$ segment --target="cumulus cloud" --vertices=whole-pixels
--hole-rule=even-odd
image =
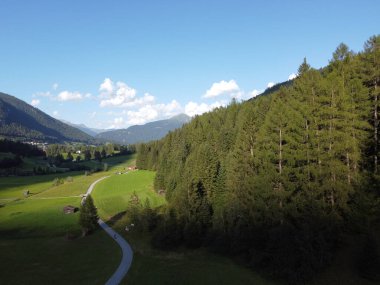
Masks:
[[[106,78],[100,86],[99,90],[101,99],[100,104],[101,107],[127,107],[133,104],[139,98],[136,98],[137,91],[123,82],[116,82],[116,85],[110,78]],[[147,94],[140,100],[152,100],[152,95]]]
[[[129,107],[142,106],[152,104],[155,102],[155,97],[149,94],[150,93],[145,93],[143,97],[139,98],[138,97],[134,97],[133,100],[131,100],[128,102],[122,104],[121,107]]]
[[[272,88],[275,84],[274,82],[269,82],[267,85],[268,88]]]
[[[289,75],[288,80],[292,80],[296,78],[298,76],[294,73],[293,73]]]
[[[211,98],[226,94],[239,92],[238,91],[240,90],[235,80],[226,81],[222,80],[223,81],[213,83],[210,89],[209,88],[203,96],[205,98]]]
[[[57,90],[58,86],[58,83],[54,83],[52,86],[53,91],[54,90]]]
[[[255,89],[249,93],[250,97],[251,98],[255,97],[263,92]]]
[[[59,101],[67,101],[80,100],[84,97],[88,96],[88,94],[84,95],[76,91],[72,92],[68,91],[63,91],[58,94],[57,99]]]
[[[144,124],[150,121],[167,118],[171,117],[180,113],[183,111],[181,106],[176,100],[172,100],[169,104],[160,104],[148,105],[141,107],[135,111],[125,111],[128,118],[127,124],[132,125],[137,125]]]
[[[31,105],[35,107],[39,105],[40,104],[40,100],[38,99],[34,99],[31,101]]]
[[[214,109],[220,107],[228,105],[226,101],[218,101],[211,104],[201,103],[200,104],[192,101],[190,101],[185,107],[185,114],[186,114],[191,117],[195,116],[196,115],[200,115],[206,112],[208,112]]]
[[[109,112],[106,114],[110,115],[117,116],[114,120],[109,122],[111,125],[107,128],[123,128],[127,127],[131,125],[140,125],[152,121],[169,118],[184,112],[181,106],[176,100],[172,100],[172,101],[166,104],[150,104],[138,107],[133,110],[124,110],[121,112]],[[121,122],[120,117],[127,118],[122,121]],[[116,118],[119,121],[115,121]]]
[[[139,110],[135,111],[128,111],[127,113],[128,119],[127,123],[130,125],[140,125],[158,118],[159,113],[158,112],[153,106],[149,105],[137,109]]]
[[[99,91],[106,96],[110,96],[108,95],[112,94],[114,88],[114,84],[110,78],[105,78],[105,79],[101,85],[100,86]]]

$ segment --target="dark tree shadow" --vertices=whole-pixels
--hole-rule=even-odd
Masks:
[[[107,224],[111,226],[115,225],[118,221],[124,217],[126,213],[126,211],[121,211],[123,212],[120,212],[110,218],[107,222]]]

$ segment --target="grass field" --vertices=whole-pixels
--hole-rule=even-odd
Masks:
[[[100,216],[106,220],[110,219],[113,216],[125,210],[127,205],[128,205],[132,194],[135,193],[139,196],[140,201],[144,202],[148,197],[153,208],[154,207],[161,205],[165,203],[165,199],[163,196],[159,196],[153,189],[153,181],[155,173],[151,171],[140,170],[138,171],[133,171],[126,173],[128,174],[115,175],[98,183],[92,196],[96,202]]]
[[[79,206],[81,197],[73,197],[86,192],[89,185],[100,177],[112,174],[117,167],[124,168],[134,163],[134,156],[121,156],[117,158],[121,163],[117,166],[111,166],[108,172],[95,173],[90,176],[85,176],[83,171],[49,175],[21,177],[0,177],[0,230],[0,284],[104,284],[118,266],[121,256],[120,248],[110,237],[100,230],[85,238],[80,238],[80,229],[78,223],[79,213],[67,215],[63,214],[63,206],[68,205]],[[56,187],[52,186],[53,178],[58,177],[65,178],[72,175],[73,181]],[[33,194],[26,199],[22,192],[27,189]],[[76,237],[75,239],[67,239],[67,232]]]
[[[149,238],[133,231],[127,233],[123,230],[125,226],[126,221],[122,218],[112,226],[130,242],[134,253],[134,257],[131,269],[121,284],[259,284],[276,284],[272,282],[262,278],[253,272],[245,268],[238,265],[227,258],[212,254],[204,250],[192,250],[182,249],[179,251],[162,251],[153,249],[150,245]],[[165,199],[153,191],[153,181],[155,173],[150,171],[137,170],[126,174],[116,175],[106,179],[98,183],[92,195],[101,217],[106,220],[125,210],[134,191],[143,203],[149,197],[152,206],[156,207],[165,203]]]

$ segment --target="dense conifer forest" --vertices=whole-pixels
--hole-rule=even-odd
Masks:
[[[165,218],[157,227],[153,239],[154,244],[161,247],[171,247],[182,244],[192,247],[204,246],[231,255],[240,257],[249,265],[257,270],[295,282],[301,282],[307,280],[329,264],[334,256],[336,249],[342,245],[342,237],[357,234],[365,236],[366,244],[363,250],[375,254],[376,244],[374,236],[379,227],[380,168],[379,149],[380,36],[373,36],[365,43],[363,52],[355,53],[344,44],[340,44],[333,54],[328,66],[320,70],[312,69],[305,58],[298,71],[298,77],[288,84],[243,103],[232,102],[229,106],[197,117],[180,129],[170,133],[162,140],[140,145],[137,161],[138,168],[157,170],[155,181],[155,191],[165,192],[169,205]],[[361,274],[373,277],[377,265],[375,257],[361,270]],[[369,258],[364,251],[361,258]]]

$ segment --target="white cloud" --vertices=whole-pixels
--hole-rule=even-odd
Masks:
[[[59,116],[59,112],[56,110],[54,110],[52,114],[54,117],[58,117]]]
[[[274,82],[269,82],[267,85],[268,88],[272,88],[275,84]]]
[[[84,96],[80,93],[76,91],[74,92],[67,91],[63,91],[58,94],[57,99],[59,101],[66,101],[79,100],[83,99]]]
[[[205,98],[210,98],[219,96],[225,94],[232,93],[236,92],[240,90],[235,80],[226,81],[222,80],[223,81],[213,83],[210,89],[209,88],[203,96]]]
[[[53,95],[48,91],[46,92],[37,92],[33,94],[33,97],[52,97]]]
[[[289,75],[288,80],[292,80],[296,78],[298,76],[294,73],[293,73]]]
[[[96,117],[97,113],[95,110],[94,112],[90,113],[90,118],[92,119]]]
[[[101,92],[100,96],[101,100],[100,105],[101,107],[105,107],[109,106],[114,107],[125,107],[129,105],[127,104],[132,104],[135,100],[137,92],[136,89],[129,87],[126,83],[122,82],[118,82],[115,84],[107,77],[100,86],[99,91]],[[142,97],[149,100],[154,96],[148,95]]]
[[[224,101],[218,101],[211,104],[201,103],[199,104],[195,102],[190,101],[185,107],[185,114],[192,117],[196,115],[199,115],[212,110],[218,107],[226,106],[228,102]]]
[[[107,96],[108,95],[112,94],[114,88],[114,84],[111,79],[107,78],[105,78],[105,79],[101,85],[100,86],[99,91],[103,94]]]
[[[181,106],[176,100],[172,100],[170,103],[164,104],[149,104],[144,106],[140,106],[138,109],[132,110],[124,110],[121,112],[108,112],[109,115],[114,115],[119,116],[113,120],[108,123],[112,124],[107,128],[123,128],[127,127],[131,125],[141,125],[146,123],[152,121],[169,118],[184,112]],[[126,117],[126,119],[122,121],[120,119],[122,117]],[[117,121],[114,120],[118,119]]]
[[[53,91],[54,90],[57,90],[58,86],[58,83],[54,83],[52,86]]]
[[[147,106],[142,107],[136,111],[128,111],[127,113],[128,119],[127,123],[130,125],[138,125],[143,124],[149,121],[151,121],[157,118],[159,114],[157,110],[152,106],[151,105],[147,105]]]
[[[150,93],[145,93],[143,97],[139,98],[138,97],[134,97],[132,101],[127,102],[119,106],[124,107],[129,107],[142,106],[152,104],[155,102],[155,98],[154,96],[149,94]]]
[[[40,100],[38,99],[34,99],[31,101],[31,105],[35,107],[39,105],[40,104]]]
[[[166,104],[159,104],[155,105],[156,107],[159,111],[164,117],[171,117],[183,112],[182,108],[180,104],[180,103],[175,100],[172,100],[170,103]]]
[[[255,97],[263,92],[255,89],[249,93],[250,97],[251,98]]]

